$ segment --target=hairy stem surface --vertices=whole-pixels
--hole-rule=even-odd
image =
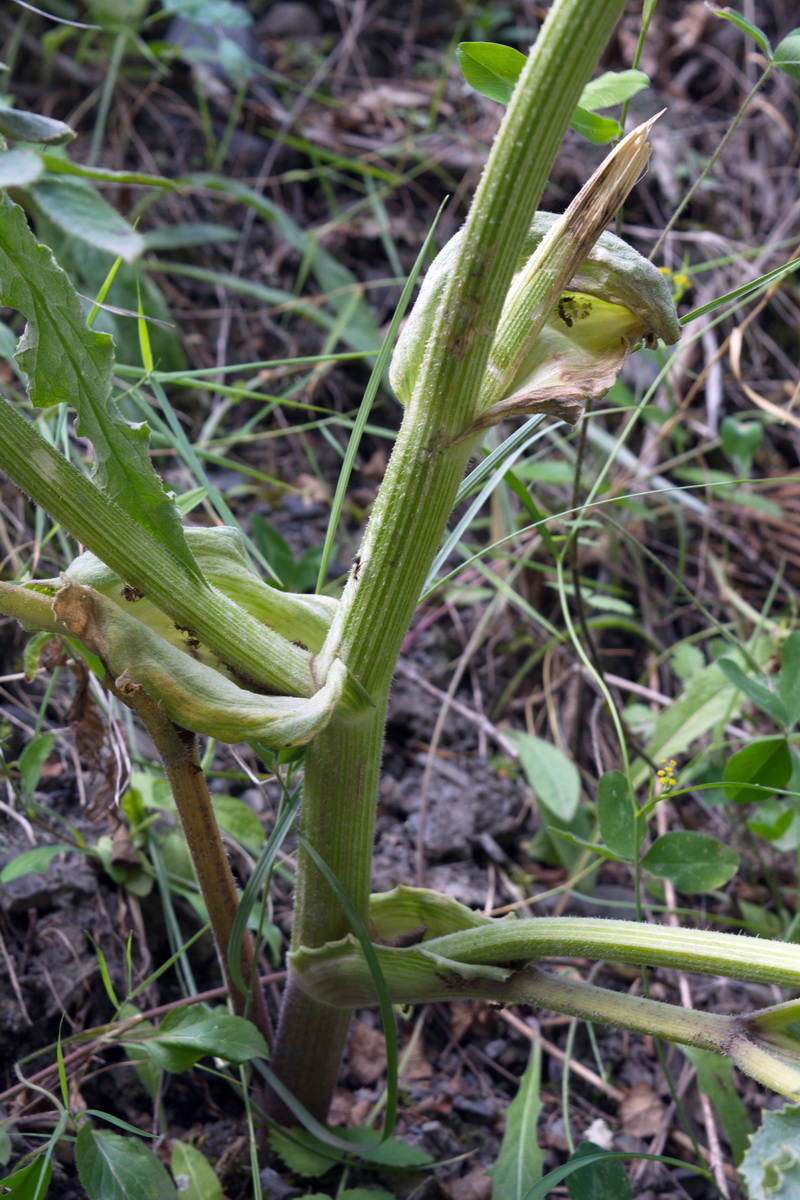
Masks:
[[[458,441],[476,420],[481,386],[491,344],[517,259],[577,99],[624,7],[625,0],[556,0],[537,40],[499,132],[469,214],[461,250],[439,312],[430,344],[360,550],[360,570],[351,576],[318,664],[321,674],[337,654],[371,697],[375,707],[358,717],[336,718],[307,751],[302,821],[307,838],[335,874],[366,922],[375,807],[386,704],[394,667],[426,575],[444,532],[470,450]],[[346,1027],[332,1019],[331,1010],[288,988],[276,1043],[275,1070],[316,1117],[326,1117]],[[308,856],[300,851],[293,944],[316,947],[347,932],[347,920]],[[286,1117],[277,1100],[272,1111]]]

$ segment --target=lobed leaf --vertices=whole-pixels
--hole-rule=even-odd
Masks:
[[[777,1112],[764,1111],[762,1126],[752,1137],[740,1168],[740,1174],[746,1186],[749,1200],[795,1200],[800,1193],[800,1105],[790,1105]]]
[[[0,199],[0,302],[21,312],[27,319],[26,331],[18,345],[17,361],[27,376],[31,404],[44,409],[65,401],[76,409],[79,420],[75,431],[92,441],[96,461],[94,480],[103,492],[156,537],[195,579],[200,574],[183,536],[178,510],[165,492],[148,456],[146,425],[133,426],[121,419],[110,399],[114,359],[111,338],[87,329],[79,299],[68,279],[48,248],[37,243],[20,207]]]

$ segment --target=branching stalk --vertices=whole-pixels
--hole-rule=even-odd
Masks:
[[[172,723],[160,706],[142,691],[121,693],[107,676],[103,683],[116,697],[135,711],[150,735],[160,756],[191,856],[201,893],[207,909],[218,954],[234,1012],[238,1015],[248,1015],[271,1046],[272,1026],[255,969],[253,942],[248,932],[242,942],[241,959],[242,978],[251,989],[252,996],[239,991],[232,982],[228,957],[228,947],[238,904],[238,896],[197,751],[197,739],[194,734]]]
[[[556,0],[533,48],[496,140],[477,192],[428,349],[360,550],[359,572],[352,574],[316,668],[321,676],[338,655],[371,696],[376,707],[356,720],[337,715],[307,751],[302,821],[305,836],[336,875],[363,918],[367,913],[376,796],[386,705],[397,656],[452,507],[471,447],[458,440],[474,425],[489,352],[516,262],[577,99],[624,7],[624,0]],[[274,1064],[277,1074],[315,1115],[325,1119],[347,1025],[291,986],[287,992],[277,1036]],[[315,947],[346,933],[346,921],[332,893],[307,855],[300,853],[293,944]],[[277,1101],[272,1111],[287,1116]]]

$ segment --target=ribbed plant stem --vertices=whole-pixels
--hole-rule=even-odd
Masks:
[[[625,0],[556,0],[538,37],[499,132],[470,211],[461,249],[360,551],[360,568],[350,579],[318,665],[319,674],[339,655],[374,700],[375,708],[350,719],[337,717],[307,751],[302,826],[309,841],[335,874],[366,921],[375,809],[386,701],[395,663],[425,578],[444,531],[470,450],[456,441],[474,422],[488,354],[517,259],[575,104],[625,4]],[[341,1052],[345,1027],[324,1007],[288,988],[276,1041],[275,1070],[307,1108],[324,1120]],[[347,932],[347,920],[309,858],[300,851],[293,946],[317,947]],[[272,1111],[286,1115],[277,1102]]]

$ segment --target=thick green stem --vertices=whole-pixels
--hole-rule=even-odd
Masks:
[[[474,200],[453,274],[360,551],[358,572],[353,571],[317,666],[320,677],[338,654],[373,699],[376,708],[357,719],[335,719],[307,751],[302,824],[310,842],[336,875],[366,921],[377,786],[386,699],[400,647],[449,516],[470,449],[458,440],[478,417],[478,400],[492,341],[517,260],[576,101],[624,7],[625,0],[555,0],[510,104]],[[317,1117],[325,1117],[342,1047],[344,1026],[334,1026],[329,1008],[304,1001],[301,1014],[296,988],[288,989],[276,1044],[275,1067],[282,1080],[292,1082],[295,1094]],[[346,932],[347,921],[307,855],[300,851],[293,944],[316,947]]]
[[[0,401],[0,443],[3,447],[3,461],[10,478],[128,584],[139,589],[179,625],[192,629],[201,641],[248,680],[263,683],[284,694],[309,697],[317,688],[311,674],[309,654],[274,632],[201,578],[191,575],[159,541],[45,441],[34,426],[5,401]]]

